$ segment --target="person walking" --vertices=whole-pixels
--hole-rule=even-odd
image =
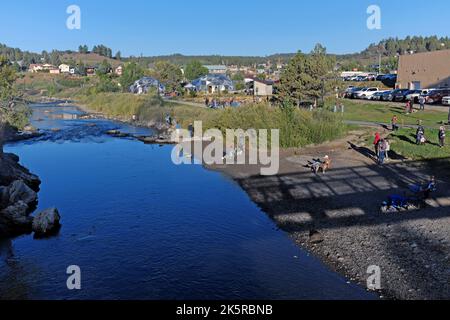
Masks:
[[[392,131],[394,131],[394,132],[399,130],[398,121],[398,117],[395,115],[394,115],[391,121],[392,125]]]
[[[375,155],[378,160],[379,154],[379,147],[381,139],[380,134],[378,132],[375,134],[375,138],[373,143],[375,151]]]
[[[411,104],[411,103],[409,99],[406,103],[405,110],[406,114],[410,114]]]
[[[414,113],[414,98],[411,98],[410,101],[410,113]]]
[[[388,161],[390,160],[389,153],[391,149],[391,147],[389,139],[385,139],[385,160]]]
[[[418,127],[416,133],[416,141],[418,145],[425,144],[425,129],[422,125],[422,123],[419,119],[418,123]]]
[[[445,140],[446,134],[445,129],[442,125],[439,130],[438,136],[439,140],[439,144],[440,148],[443,148],[445,145]]]
[[[419,98],[420,109],[421,111],[425,111],[425,97],[421,95]]]
[[[381,165],[383,165],[385,161],[386,155],[386,144],[385,140],[380,140],[378,150],[378,163]]]

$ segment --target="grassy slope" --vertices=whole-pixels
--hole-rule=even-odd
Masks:
[[[450,146],[448,145],[441,149],[438,144],[438,130],[435,129],[431,130],[426,130],[426,136],[428,140],[428,143],[424,145],[416,145],[415,136],[416,131],[412,129],[402,129],[397,132],[390,135],[392,142],[392,150],[398,154],[413,160],[437,159],[450,157]]]
[[[344,120],[363,121],[386,123],[390,123],[393,116],[397,115],[400,124],[411,125],[417,125],[418,120],[422,120],[423,126],[438,128],[441,124],[441,122],[447,120],[448,113],[448,109],[442,107],[442,111],[431,110],[427,110],[424,112],[418,112],[408,115],[405,114],[405,110],[403,104],[387,103],[383,102],[377,103],[371,103],[357,102],[350,100],[344,100],[345,109]]]

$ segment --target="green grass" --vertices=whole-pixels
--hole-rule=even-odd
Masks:
[[[442,122],[446,122],[448,115],[448,108],[442,108],[442,111],[434,110],[429,110],[417,112],[406,116],[404,106],[403,104],[387,103],[388,102],[371,103],[357,102],[350,100],[345,100],[341,102],[345,105],[345,113],[343,117],[344,120],[359,121],[376,122],[389,124],[394,114],[398,117],[400,125],[417,125],[418,121],[421,120],[423,125],[428,127],[439,128]]]
[[[450,146],[448,145],[441,149],[438,144],[438,130],[432,129],[426,130],[426,137],[429,141],[424,145],[417,145],[416,143],[415,136],[416,130],[412,129],[402,129],[397,132],[390,135],[392,151],[408,159],[417,160],[441,159],[450,157]]]

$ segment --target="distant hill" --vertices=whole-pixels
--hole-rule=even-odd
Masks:
[[[141,64],[150,65],[154,64],[157,61],[167,61],[176,65],[183,66],[195,60],[207,65],[220,65],[224,64],[228,65],[251,66],[266,63],[270,61],[273,65],[279,62],[284,63],[288,62],[295,54],[276,54],[268,56],[232,56],[210,55],[193,55],[189,56],[180,54],[175,54],[173,55],[142,57],[130,57],[123,60],[128,61],[132,60],[140,62]]]
[[[89,53],[87,46],[80,46],[79,52],[69,51],[53,51],[49,53],[44,51],[40,54],[23,51],[0,44],[0,54],[5,55],[12,61],[22,61],[26,66],[31,63],[46,62],[54,64],[71,61],[77,63],[81,60],[86,65],[98,65],[106,59],[112,66],[117,67],[120,63],[132,60],[146,66],[151,65],[160,60],[167,61],[180,66],[184,66],[194,60],[199,60],[202,64],[217,65],[222,64],[244,66],[252,66],[269,62],[274,65],[277,63],[287,63],[296,53],[280,53],[267,56],[232,56],[210,55],[196,55],[188,56],[180,54],[176,54],[163,56],[133,57],[123,58],[119,60],[111,58],[111,50],[105,46],[101,45],[93,48],[97,52],[103,52],[106,54]],[[383,40],[378,43],[369,45],[368,48],[358,53],[342,55],[334,55],[342,69],[370,69],[370,66],[377,65],[380,55],[382,59],[382,64],[386,70],[391,70],[396,68],[396,56],[405,54],[409,52],[423,52],[450,49],[450,41],[449,37],[441,37],[433,36],[427,37],[415,36],[411,37],[409,36],[403,39],[391,38]]]

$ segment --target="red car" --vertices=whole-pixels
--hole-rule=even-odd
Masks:
[[[424,95],[426,103],[429,104],[441,104],[443,98],[450,95],[450,89],[437,89],[429,92],[428,94]]]

